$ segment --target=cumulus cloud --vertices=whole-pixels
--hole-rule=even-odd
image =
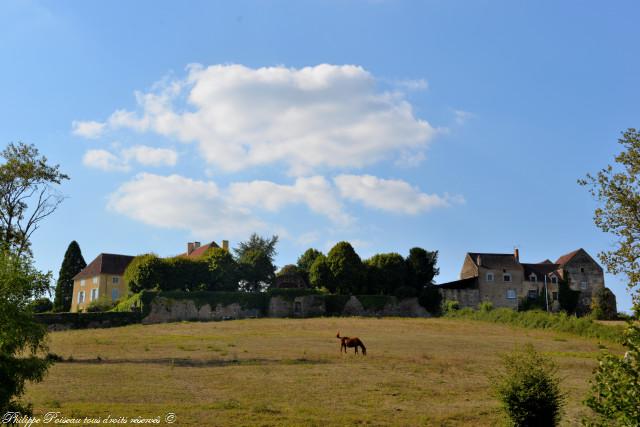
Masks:
[[[277,212],[293,204],[304,204],[312,211],[325,216],[335,223],[342,225],[346,224],[352,219],[342,211],[342,204],[337,198],[336,193],[330,182],[323,177],[298,178],[293,185],[278,184],[268,181],[257,181],[233,183],[221,190],[215,182],[195,180],[177,175],[163,176],[147,173],[142,173],[123,185],[110,196],[108,207],[113,211],[149,225],[167,228],[190,230],[194,234],[231,234],[240,235],[263,228],[267,225],[256,217],[260,210]]]
[[[434,208],[447,207],[454,203],[461,203],[465,201],[459,196],[439,195],[422,193],[419,189],[402,180],[388,180],[369,175],[340,175],[333,179],[342,197],[350,200],[359,202],[369,207],[397,213],[413,215],[428,211]]]
[[[400,93],[383,92],[377,89],[375,78],[360,66],[323,64],[299,69],[281,67],[250,68],[240,65],[189,66],[186,79],[166,82],[157,90],[147,93],[136,92],[137,111],[119,110],[114,112],[104,125],[113,129],[124,128],[142,132],[150,132],[197,144],[202,155],[209,164],[226,171],[235,171],[266,164],[283,163],[292,175],[306,175],[320,168],[359,168],[373,163],[403,150],[424,150],[436,131],[428,122],[415,117],[412,107]],[[410,84],[419,88],[427,83],[418,81]]]
[[[120,151],[117,155],[102,149],[93,149],[86,152],[83,158],[83,164],[88,167],[99,169],[105,171],[129,171],[133,162],[148,166],[173,166],[176,164],[178,155],[174,150],[150,147],[141,145],[137,145]]]
[[[75,135],[90,139],[94,139],[100,137],[105,130],[106,124],[94,121],[72,121],[72,133]]]
[[[322,175],[308,178],[298,178],[293,185],[282,185],[267,181],[255,181],[243,183],[235,183],[230,186],[229,192],[231,200],[237,204],[248,206],[260,206],[271,211],[278,211],[285,205],[301,203],[306,204],[310,210],[326,216],[336,223],[343,224],[349,223],[352,219],[343,212],[342,204],[338,199],[330,183]]]
[[[106,150],[100,149],[93,149],[87,151],[83,157],[83,164],[88,167],[98,169],[105,171],[125,171],[129,170],[129,165],[125,163],[122,159],[118,157]]]
[[[177,175],[163,176],[146,173],[142,173],[120,187],[109,199],[108,208],[113,211],[124,215],[148,225],[171,229],[183,229],[199,235],[241,235],[264,228],[265,224],[252,216],[248,210],[230,206],[224,202],[224,198],[216,184],[212,182],[197,181]]]

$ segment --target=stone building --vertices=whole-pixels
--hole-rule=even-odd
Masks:
[[[459,280],[438,285],[444,300],[455,300],[463,307],[477,307],[482,301],[489,301],[496,307],[503,307],[517,309],[522,301],[528,298],[533,299],[548,292],[550,302],[550,308],[558,310],[558,281],[568,279],[571,290],[580,291],[578,306],[581,311],[588,311],[593,293],[597,290],[604,288],[604,276],[602,267],[583,249],[579,249],[560,257],[554,262],[547,260],[537,263],[520,263],[518,248],[511,254],[479,253],[466,253]]]

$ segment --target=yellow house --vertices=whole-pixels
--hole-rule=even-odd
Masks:
[[[124,280],[123,275],[126,268],[134,257],[125,255],[109,254],[102,253],[73,278],[74,282],[72,305],[71,306],[71,312],[85,311],[91,302],[101,298],[110,301],[115,301],[127,295],[127,286]]]

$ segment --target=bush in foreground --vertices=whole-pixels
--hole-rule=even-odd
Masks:
[[[492,379],[494,391],[509,419],[511,425],[520,427],[529,426],[557,426],[560,420],[562,407],[565,401],[565,396],[561,393],[557,373],[557,368],[551,359],[536,352],[533,345],[529,344],[522,348],[504,356],[504,371]]]

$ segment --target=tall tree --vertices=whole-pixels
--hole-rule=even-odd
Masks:
[[[419,247],[415,247],[410,249],[409,255],[406,259],[407,269],[407,284],[419,291],[426,286],[432,284],[434,279],[439,273],[439,268],[436,267],[438,256],[438,251],[428,251]]]
[[[54,311],[61,312],[68,312],[71,307],[73,292],[73,277],[86,267],[86,263],[83,257],[78,243],[74,240],[69,245],[65,253],[59,273],[55,292],[54,307]]]
[[[612,234],[616,237],[612,243],[613,249],[601,252],[598,256],[611,274],[624,274],[628,279],[628,289],[633,292],[640,286],[640,133],[631,127],[624,132],[617,142],[623,147],[623,151],[615,157],[616,166],[609,165],[594,176],[589,174],[583,179],[578,180],[579,184],[588,187],[590,192],[600,204],[594,212],[594,221],[597,227],[604,231]],[[635,292],[634,298],[635,304],[640,304],[639,292]]]
[[[309,248],[298,258],[297,262],[297,266],[304,271],[308,273],[310,272],[311,266],[317,258],[318,256],[323,255],[321,252],[313,248]]]
[[[48,359],[38,356],[47,349],[45,338],[47,329],[34,319],[30,301],[41,297],[48,293],[51,273],[43,274],[34,269],[30,257],[20,256],[0,250],[0,415],[9,411],[30,413],[30,407],[19,400],[24,391],[26,381],[41,381],[51,363]]]
[[[238,264],[242,289],[246,291],[260,291],[272,285],[275,278],[276,268],[274,264],[274,259],[277,253],[275,248],[278,241],[278,236],[274,235],[270,238],[264,238],[255,233],[250,236],[248,241],[239,243],[238,247],[234,249],[236,256],[236,260]]]
[[[330,269],[335,282],[335,289],[338,293],[346,295],[356,293],[360,290],[364,277],[364,268],[361,259],[350,243],[342,241],[336,244],[329,252],[327,256],[327,263]]]
[[[237,291],[239,282],[238,265],[230,253],[222,248],[215,248],[205,255],[205,261],[207,262],[209,271],[211,278],[211,290],[226,291]]]
[[[329,267],[325,256],[321,254],[315,260],[311,266],[309,272],[309,282],[312,287],[318,289],[325,288],[331,292],[336,292],[335,280]]]
[[[396,253],[388,253],[386,254],[377,254],[364,262],[372,269],[369,275],[368,291],[376,294],[393,295],[395,290],[405,285],[407,277],[407,266],[403,257]]]
[[[19,255],[25,253],[30,255],[30,237],[39,227],[41,222],[55,211],[64,198],[53,187],[70,178],[59,171],[59,165],[49,165],[46,157],[41,156],[37,148],[33,145],[18,142],[9,144],[0,154],[4,162],[0,167],[0,242],[3,248]]]

